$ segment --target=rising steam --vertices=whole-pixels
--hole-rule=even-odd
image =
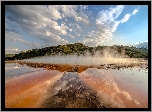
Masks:
[[[135,63],[139,60],[135,59],[132,59],[125,55],[123,50],[121,54],[117,51],[113,49],[112,49],[107,48],[103,50],[103,52],[96,51],[93,56],[89,53],[91,52],[87,52],[83,55],[77,56],[76,54],[64,56],[58,56],[60,55],[54,56],[47,56],[39,57],[28,59],[23,60],[23,61],[30,62],[43,63],[60,64],[64,64],[81,65],[93,65],[110,64],[117,64],[115,63],[122,64],[126,64]]]

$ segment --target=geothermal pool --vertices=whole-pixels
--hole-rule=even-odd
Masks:
[[[122,68],[115,68],[109,67],[108,69],[104,68],[98,68],[94,67],[85,69],[78,73],[79,72],[62,71],[62,72],[57,69],[51,70],[44,68],[36,68],[30,67],[25,64],[11,63],[5,63],[5,107],[8,108],[148,108],[148,69],[146,64],[142,64],[138,66]]]
[[[104,57],[94,56],[95,57],[90,56],[84,57],[86,56],[76,56],[70,55],[72,56],[55,56],[49,57],[51,56],[40,57],[29,59],[25,59],[22,61],[31,62],[46,63],[60,64],[64,64],[79,65],[97,65],[104,64],[119,63],[127,64],[134,63],[138,63],[140,60],[140,62],[144,61],[144,62],[146,61],[142,59],[130,58],[115,58],[111,56]]]

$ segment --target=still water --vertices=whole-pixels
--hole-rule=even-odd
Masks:
[[[147,108],[148,106],[148,72],[147,70],[137,66],[137,67],[130,68],[110,69],[105,69],[89,68],[84,71],[80,73],[78,73],[78,77],[83,83],[85,87],[89,87],[89,89],[96,92],[96,95],[100,103],[101,104],[105,106],[107,108]],[[16,108],[20,107],[27,108],[31,107],[32,108],[41,108],[44,101],[45,102],[50,96],[50,91],[54,84],[57,80],[60,81],[60,79],[64,76],[64,72],[60,72],[56,70],[47,70],[43,68],[31,68],[25,65],[21,65],[17,63],[6,63],[5,66],[5,106],[9,108]],[[58,89],[59,87],[61,90],[63,85],[58,85]],[[66,76],[69,77],[71,76]],[[68,82],[68,77],[67,80]]]
[[[106,70],[102,69],[90,68],[85,71],[79,74],[84,83],[94,90],[97,91],[99,98],[99,99],[103,105],[110,108],[113,107],[120,108],[124,108],[128,107],[133,108],[138,107],[136,108],[144,107],[142,108],[147,107],[148,103],[148,73],[145,71],[140,71],[136,69],[132,68],[128,68],[116,69],[117,70],[111,69]]]

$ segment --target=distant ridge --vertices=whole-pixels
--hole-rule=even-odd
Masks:
[[[78,55],[76,56],[84,55],[88,52],[93,56],[97,53],[95,52],[100,52],[101,56],[102,55],[104,50],[106,49],[110,49],[110,52],[117,51],[117,54],[119,54],[123,53],[131,58],[148,58],[148,49],[146,48],[138,48],[131,46],[132,47],[120,45],[106,46],[102,46],[90,47],[85,45],[81,43],[75,43],[73,44],[69,44],[54,46],[47,47],[39,49],[36,49],[28,50],[25,52],[21,51],[19,54],[15,54],[15,56],[11,57],[5,57],[5,60],[15,60],[15,59],[19,60],[32,58],[36,57],[45,56],[50,56],[61,55],[59,56],[66,55]]]

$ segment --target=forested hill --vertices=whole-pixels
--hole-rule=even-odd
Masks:
[[[25,52],[23,52],[23,51],[18,54],[14,54],[16,55],[12,57],[5,57],[5,60],[12,60],[16,59],[18,60],[32,58],[42,56],[59,55],[70,55],[75,54],[79,56],[81,55],[85,55],[88,51],[93,56],[96,52],[100,52],[102,54],[105,48],[106,50],[107,48],[111,50],[112,51],[117,51],[120,55],[123,51],[124,54],[129,56],[131,58],[146,58],[147,60],[148,56],[148,49],[144,48],[140,48],[125,46],[120,45],[122,46],[113,45],[115,46],[102,46],[92,47],[86,46],[81,43],[76,43],[74,44],[70,44],[54,46],[47,47],[39,49],[35,49],[29,50]]]

